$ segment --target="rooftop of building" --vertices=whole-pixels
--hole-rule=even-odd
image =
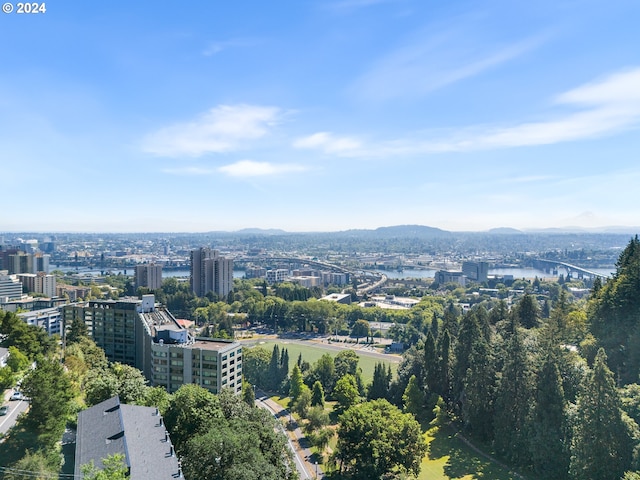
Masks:
[[[103,459],[111,455],[118,454],[124,455],[126,464],[129,469],[129,478],[133,480],[140,479],[172,479],[181,477],[179,463],[161,417],[156,408],[121,404],[118,395],[79,413],[78,418],[76,445],[75,475],[82,477],[81,466],[93,461],[96,468],[101,468]]]

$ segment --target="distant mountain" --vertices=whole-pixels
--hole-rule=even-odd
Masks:
[[[525,233],[554,234],[582,234],[586,233],[595,234],[625,234],[634,235],[640,232],[640,227],[611,226],[599,227],[589,227],[568,226],[564,227],[549,228],[533,229],[527,229]]]
[[[493,228],[487,231],[487,233],[494,234],[523,234],[524,232],[520,230],[514,228],[506,227],[500,227],[496,228]]]
[[[272,229],[250,228],[246,228],[233,232],[239,234],[245,234],[268,235],[284,235],[290,233],[286,231],[281,229]]]

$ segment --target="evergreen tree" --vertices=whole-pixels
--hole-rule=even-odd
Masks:
[[[283,348],[280,359],[279,372],[279,382],[281,386],[285,382],[289,374],[289,356],[287,348]]]
[[[527,293],[521,299],[518,303],[516,310],[516,315],[521,326],[528,329],[536,327],[539,322],[540,314],[537,301],[534,296]]]
[[[414,374],[410,378],[403,395],[404,412],[413,414],[418,421],[423,419],[425,407],[425,396],[416,379]]]
[[[629,430],[623,418],[620,399],[613,376],[606,363],[607,356],[602,348],[597,353],[593,368],[584,384],[584,388],[578,398],[573,440],[571,450],[570,471],[574,479],[607,480],[616,480],[623,476],[624,472],[630,469],[633,445]]]
[[[304,385],[303,377],[298,365],[294,365],[291,375],[289,385],[289,395],[294,403],[297,400],[301,392]]]
[[[447,405],[451,405],[451,364],[450,341],[449,333],[446,328],[438,340],[439,364],[438,374],[439,378],[438,385],[439,385],[437,393],[441,396]]]
[[[597,293],[592,296],[589,307],[589,318],[591,322],[591,331],[607,354],[609,367],[613,370],[623,384],[636,382],[640,373],[640,241],[636,235],[622,252],[616,264],[616,272],[613,277],[602,286]]]
[[[280,349],[277,343],[273,348],[268,370],[267,388],[273,391],[277,391],[280,386]]]
[[[325,399],[324,390],[321,383],[319,381],[315,381],[313,385],[311,405],[314,406],[319,406],[324,408],[325,404]]]
[[[459,412],[462,405],[464,394],[464,380],[470,365],[470,359],[472,347],[475,341],[482,336],[479,326],[474,313],[469,312],[463,317],[455,348],[455,360],[453,374],[453,400]]]
[[[496,402],[494,422],[496,451],[509,460],[520,466],[528,466],[530,459],[529,443],[530,427],[531,400],[534,396],[534,385],[529,358],[521,338],[521,334],[517,327],[508,342],[505,354],[504,365],[496,396]]]
[[[427,393],[433,393],[438,392],[438,362],[435,341],[431,331],[429,331],[426,338],[424,346],[424,370],[425,374],[424,385]]]
[[[551,480],[561,480],[567,478],[569,463],[569,455],[565,400],[563,386],[554,350],[548,350],[542,366],[537,376],[535,404],[533,414],[533,432],[531,440],[531,451],[534,470],[543,478]]]
[[[439,328],[438,317],[435,311],[434,310],[432,317],[430,331],[435,341],[436,340],[437,340],[439,333]]]
[[[462,406],[463,419],[466,427],[483,441],[490,441],[493,437],[493,426],[496,374],[489,344],[485,338],[480,336],[473,343],[469,361],[469,366],[463,380],[465,394]]]

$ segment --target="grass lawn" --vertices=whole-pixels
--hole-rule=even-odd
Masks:
[[[284,340],[268,340],[264,341],[259,341],[256,345],[271,351],[276,343],[282,351],[283,347],[287,349],[289,356],[289,369],[291,370],[296,362],[300,352],[304,360],[313,365],[323,354],[328,353],[335,357],[339,351],[326,349],[319,346],[309,345],[303,345],[295,343],[291,343]],[[359,365],[362,370],[363,379],[366,383],[371,381],[376,363],[381,362],[391,365],[391,371],[395,374],[398,364],[362,355],[358,355],[360,359]]]
[[[445,428],[431,428],[424,435],[429,447],[428,453],[423,460],[420,474],[417,480],[451,480],[455,479],[470,480],[480,479],[485,480],[521,480],[518,476],[480,456],[457,437],[452,430]]]

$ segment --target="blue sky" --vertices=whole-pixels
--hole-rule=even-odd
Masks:
[[[640,225],[637,191],[640,185],[640,3],[636,0],[515,2],[511,0],[455,1],[405,0],[239,1],[144,1],[77,2],[46,1],[46,14],[0,14],[0,182],[4,194],[0,206],[0,231],[190,231],[235,230],[249,227],[280,228],[292,231],[329,231],[416,223],[452,230],[482,230],[495,227],[534,228],[568,226]]]

